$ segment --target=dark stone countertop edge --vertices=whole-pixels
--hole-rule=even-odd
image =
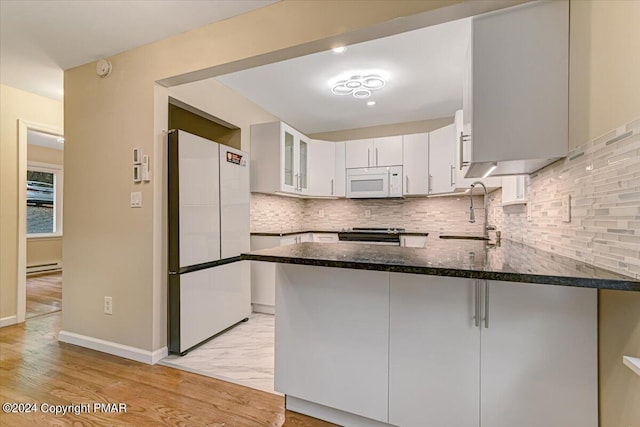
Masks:
[[[553,285],[555,285],[640,292],[640,282],[631,280],[594,278],[587,278],[563,276],[540,275],[521,273],[499,272],[423,266],[398,265],[368,262],[361,262],[303,258],[248,254],[241,254],[242,260],[259,261],[327,267],[345,268],[415,274],[468,278]]]
[[[337,234],[343,231],[312,230],[304,230],[300,231],[278,232],[251,232],[250,235],[253,236],[279,237],[293,235],[309,233],[326,234]],[[398,232],[399,235],[404,236],[428,236],[430,232]]]

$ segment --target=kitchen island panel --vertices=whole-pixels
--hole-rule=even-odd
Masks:
[[[388,356],[389,334],[389,274],[384,272],[331,268],[310,268],[306,266],[278,264],[276,270],[276,285],[275,390],[290,396],[383,422],[388,421]]]

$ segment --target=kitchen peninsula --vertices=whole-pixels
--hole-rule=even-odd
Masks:
[[[429,238],[425,249],[349,244],[302,243],[243,254],[244,259],[277,263],[275,389],[287,395],[286,408],[343,425],[422,425],[426,418],[432,426],[597,426],[597,288],[640,291],[640,281],[506,240],[498,247],[482,241]]]

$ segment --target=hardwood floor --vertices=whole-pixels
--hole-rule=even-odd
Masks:
[[[61,313],[54,313],[17,325],[0,328],[0,402],[37,403],[38,412],[18,414],[0,412],[0,425],[5,426],[76,426],[157,426],[330,426],[331,424],[285,410],[283,397],[187,372],[158,365],[148,365],[56,341],[61,321]],[[77,414],[54,415],[40,411],[41,404],[62,405],[90,403],[92,408],[94,403],[126,403],[126,413],[106,413],[87,411]]]
[[[28,276],[26,280],[26,318],[28,319],[61,310],[62,296],[62,272]]]

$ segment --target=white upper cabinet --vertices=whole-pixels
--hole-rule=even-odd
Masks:
[[[335,143],[331,142],[316,140],[312,140],[310,147],[310,168],[309,193],[311,196],[328,197],[335,196],[336,184],[335,180],[336,152]]]
[[[465,110],[458,110],[455,114],[455,126],[456,130],[455,141],[455,151],[456,149],[455,162],[456,166],[455,171],[455,190],[458,192],[468,189],[473,182],[480,181],[486,186],[489,191],[495,190],[503,185],[503,180],[507,177],[501,178],[502,177],[489,176],[486,178],[465,178],[465,174],[469,168],[469,163],[470,143],[469,138],[465,137],[468,133],[465,129],[468,129],[468,123],[465,125],[464,119],[467,115]]]
[[[429,194],[436,194],[449,193],[455,191],[455,125],[452,124],[430,132],[429,137]]]
[[[345,162],[346,158],[345,147],[345,142],[336,142],[334,146],[335,150],[335,175],[334,192],[333,196],[340,197],[345,197],[346,193],[346,173],[345,169],[346,167]]]
[[[416,134],[404,135],[403,140],[403,194],[407,196],[414,195],[427,195],[429,190],[429,133],[420,133]]]
[[[526,191],[526,185],[528,177],[527,175],[515,175],[502,178],[502,205],[519,204],[523,204],[527,202]]]
[[[283,122],[273,122],[251,126],[251,191],[269,193],[282,192],[296,194],[307,194],[309,189],[309,157],[310,139]]]
[[[351,140],[346,142],[346,168],[358,168],[382,166],[397,166],[402,165],[403,157],[403,149],[402,136],[393,136],[389,137],[385,137],[369,139]]]
[[[346,168],[360,168],[373,166],[375,165],[372,161],[373,139],[361,139],[359,140],[351,140],[346,142]]]
[[[401,136],[394,136],[378,138],[374,138],[373,143],[375,162],[375,166],[398,166],[402,165],[403,159],[403,137]]]
[[[465,113],[468,126],[465,134],[469,136],[472,147],[462,155],[471,162],[466,177],[481,177],[497,162],[494,175],[529,174],[568,153],[568,65],[569,35],[569,0],[554,1],[532,2],[478,16],[473,18],[469,69],[470,83],[465,85]]]

